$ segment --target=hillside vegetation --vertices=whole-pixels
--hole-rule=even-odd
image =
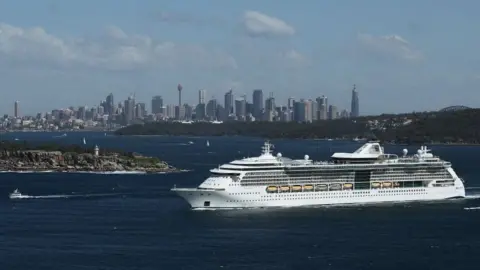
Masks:
[[[175,136],[180,135],[203,136],[252,136],[270,138],[363,138],[372,138],[399,143],[421,143],[426,142],[449,143],[480,143],[480,109],[469,109],[455,112],[429,112],[394,115],[385,115],[361,117],[353,119],[345,119],[316,121],[312,123],[282,122],[226,122],[221,124],[201,123],[185,124],[173,122],[160,122],[140,124],[129,126],[116,131],[116,135],[168,135]]]

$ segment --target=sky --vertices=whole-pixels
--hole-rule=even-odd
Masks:
[[[183,84],[183,101],[193,104],[198,103],[198,89],[206,89],[208,99],[214,97],[223,105],[224,93],[232,88],[237,98],[245,94],[250,101],[253,89],[263,89],[265,98],[272,92],[278,104],[285,104],[289,97],[314,99],[322,95],[328,96],[329,103],[349,110],[352,85],[356,84],[360,100],[360,115],[434,110],[453,105],[479,107],[480,97],[480,33],[478,13],[480,2],[471,0],[454,1],[438,0],[397,1],[377,0],[331,0],[317,1],[269,0],[248,0],[236,1],[214,0],[141,0],[81,0],[0,0],[0,113],[13,115],[13,104],[18,99],[21,114],[30,114],[75,106],[95,106],[110,93],[114,94],[116,104],[135,92],[136,100],[149,104],[152,96],[161,94],[167,103],[177,103],[177,84]]]

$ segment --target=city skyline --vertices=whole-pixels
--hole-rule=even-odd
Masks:
[[[233,121],[248,122],[257,121],[280,122],[297,122],[310,123],[322,120],[333,120],[343,118],[358,117],[360,105],[358,92],[354,84],[352,91],[351,104],[351,112],[328,102],[328,98],[324,96],[313,98],[288,99],[286,103],[277,102],[273,92],[269,93],[268,97],[264,98],[263,89],[256,89],[252,91],[252,96],[249,101],[246,95],[240,95],[236,97],[232,89],[225,93],[223,106],[214,96],[209,101],[205,99],[206,91],[202,89],[198,91],[198,104],[182,103],[181,96],[182,87],[179,83],[177,87],[178,95],[178,104],[164,104],[163,96],[152,96],[149,111],[145,102],[137,102],[135,93],[115,104],[115,97],[112,92],[96,105],[91,107],[85,106],[68,106],[68,109],[55,108],[47,112],[39,112],[29,115],[20,115],[19,101],[14,102],[14,115],[3,115],[0,119],[0,130],[46,130],[113,129],[133,124],[140,124],[148,122],[162,122],[179,121],[186,124],[199,121],[206,121],[220,123],[224,121]]]
[[[208,112],[208,106],[212,106],[213,101],[215,106],[209,109],[215,111],[220,108],[227,115],[232,114],[237,116],[250,114],[257,121],[273,121],[264,119],[264,112],[288,109],[293,110],[295,103],[302,102],[310,102],[311,110],[310,115],[312,119],[307,118],[299,121],[325,120],[337,118],[334,115],[327,118],[327,112],[333,108],[336,112],[344,114],[341,117],[357,117],[361,116],[359,112],[359,95],[355,85],[353,84],[351,100],[351,112],[344,108],[339,108],[334,104],[328,103],[328,98],[324,95],[316,98],[306,97],[295,98],[290,96],[285,102],[276,100],[273,92],[269,93],[268,97],[264,98],[263,89],[255,89],[251,91],[251,98],[247,98],[248,95],[241,94],[236,96],[232,89],[224,93],[224,103],[219,102],[216,97],[207,98],[205,89],[198,90],[198,103],[192,103],[182,102],[182,97],[181,92],[183,88],[180,83],[177,85],[178,97],[178,103],[166,103],[162,95],[157,95],[150,98],[150,106],[147,106],[145,101],[138,102],[134,93],[116,103],[113,93],[108,94],[103,101],[100,97],[100,102],[91,106],[87,105],[75,105],[71,104],[45,111],[38,111],[32,114],[20,114],[19,100],[15,101],[13,107],[13,115],[8,113],[3,115],[17,119],[26,119],[34,117],[38,118],[41,115],[50,114],[55,111],[60,112],[64,110],[76,111],[80,116],[75,117],[80,119],[85,120],[85,113],[90,110],[94,110],[94,114],[98,114],[99,119],[105,116],[123,115],[127,122],[135,120],[135,115],[141,115],[142,119],[148,115],[159,115],[166,116],[169,107],[173,108],[173,115],[166,117],[176,120],[191,120],[191,116],[185,117],[186,106],[190,107],[190,114],[197,115],[197,120],[203,119],[208,115],[212,117]],[[209,120],[221,120],[213,111],[213,118]],[[248,111],[246,106],[251,106]]]
[[[457,6],[450,2],[443,2],[432,13],[430,1],[401,2],[370,1],[362,4],[357,1],[322,1],[300,6],[293,2],[251,1],[228,2],[213,0],[196,3],[181,1],[159,1],[146,0],[139,3],[106,1],[94,2],[89,0],[73,3],[51,0],[41,1],[7,0],[0,3],[0,76],[2,93],[5,98],[0,99],[0,113],[12,115],[12,101],[19,100],[21,115],[60,108],[71,104],[77,106],[98,104],[98,96],[106,96],[110,93],[122,98],[136,92],[136,99],[148,103],[153,96],[161,95],[167,105],[178,103],[177,83],[182,83],[182,102],[196,104],[199,98],[198,90],[205,89],[205,101],[213,96],[222,104],[226,90],[233,89],[237,96],[244,95],[250,96],[253,89],[263,89],[264,99],[273,91],[277,101],[285,104],[290,96],[316,99],[324,95],[340,108],[351,109],[351,85],[356,84],[361,93],[361,114],[372,114],[435,110],[452,105],[478,106],[477,86],[480,81],[480,68],[476,64],[480,57],[475,54],[480,38],[472,33],[478,20],[474,12],[480,4],[469,0]]]

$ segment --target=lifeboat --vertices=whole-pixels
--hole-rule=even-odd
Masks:
[[[292,187],[292,192],[301,192],[302,190],[302,186],[300,185],[295,185],[293,186]]]
[[[319,185],[315,185],[315,191],[326,191],[328,190],[328,186],[325,184],[317,184]]]
[[[392,183],[390,182],[383,182],[382,185],[383,188],[388,188],[392,187]]]
[[[344,189],[352,189],[353,188],[353,184],[351,183],[345,183],[343,186]]]
[[[290,190],[290,186],[281,186],[280,189],[281,192],[289,192]]]
[[[314,189],[313,185],[306,185],[303,187],[304,191],[313,191]]]
[[[372,188],[379,188],[381,186],[379,182],[372,182],[371,184]]]
[[[333,184],[330,184],[330,190],[340,190],[342,187],[342,185],[337,183]]]
[[[266,188],[266,192],[269,193],[274,193],[278,192],[278,187],[276,186],[269,186]]]

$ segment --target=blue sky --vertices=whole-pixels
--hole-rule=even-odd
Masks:
[[[263,88],[265,95],[272,91],[278,103],[286,103],[287,97],[310,98],[326,95],[331,103],[349,109],[351,87],[355,83],[360,94],[360,113],[365,114],[434,110],[451,105],[465,105],[478,108],[480,75],[480,55],[476,52],[480,46],[477,13],[480,7],[480,2],[467,0],[457,2],[441,0],[393,1],[382,0],[302,1],[247,0],[237,1],[211,0],[194,1],[130,0],[73,1],[39,0],[1,0],[0,6],[0,113],[12,114],[14,100],[20,100],[22,114],[71,106],[96,105],[109,93],[113,92],[117,103],[135,91],[137,99],[148,103],[152,95],[163,95],[167,103],[176,103],[176,84],[184,85],[183,100],[196,104],[199,89],[206,89],[208,98],[213,96],[223,103],[223,95],[231,87],[238,97],[245,94],[251,99],[252,89]]]

